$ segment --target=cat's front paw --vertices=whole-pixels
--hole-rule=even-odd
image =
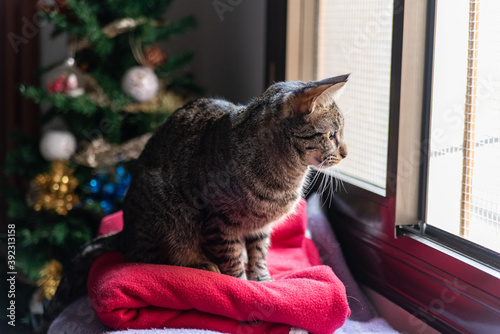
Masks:
[[[247,272],[248,281],[249,280],[251,280],[261,282],[267,282],[274,281],[274,280],[270,275],[268,272],[262,273],[257,273]]]
[[[259,282],[271,282],[275,280],[271,277],[267,277],[269,278],[264,278],[256,280]]]
[[[193,268],[209,271],[216,273],[221,273],[220,269],[219,268],[216,264],[212,262],[207,261],[205,262],[204,262],[194,265]]]

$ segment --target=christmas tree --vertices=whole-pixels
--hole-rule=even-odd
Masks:
[[[39,138],[30,138],[15,133],[12,138],[16,143],[16,149],[7,154],[5,173],[25,180],[26,189],[11,189],[4,187],[8,205],[9,227],[15,235],[16,252],[15,261],[8,263],[8,271],[17,272],[16,318],[20,319],[24,313],[26,323],[36,320],[36,302],[32,303],[30,312],[28,308],[29,299],[45,301],[51,298],[57,286],[62,267],[76,252],[80,246],[94,237],[100,220],[105,215],[118,210],[129,183],[134,161],[155,129],[192,94],[198,90],[186,68],[193,56],[191,51],[167,55],[157,42],[166,42],[195,25],[193,16],[174,20],[166,18],[169,0],[52,0],[38,3],[41,14],[55,26],[54,35],[68,34],[68,60],[41,71],[46,79],[40,87],[21,86],[22,95],[47,109],[41,116],[41,126],[48,125]]]

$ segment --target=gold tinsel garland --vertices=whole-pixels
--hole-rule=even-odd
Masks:
[[[131,113],[136,113],[140,112],[149,113],[154,113],[162,111],[165,112],[172,112],[183,106],[185,104],[186,100],[180,96],[170,91],[162,91],[154,98],[148,102],[131,104],[125,107],[124,111]]]
[[[138,158],[152,134],[147,132],[146,134],[128,141],[121,145],[110,143],[101,137],[95,139],[82,148],[79,152],[72,156],[72,160],[77,163],[92,168],[105,167],[114,165],[120,162],[134,160]]]
[[[28,204],[32,206],[35,211],[48,210],[54,209],[60,215],[65,215],[80,201],[74,191],[78,185],[77,179],[73,176],[74,170],[68,167],[67,161],[54,161],[51,165],[49,172],[37,175],[35,179],[31,182],[28,197]]]
[[[121,34],[134,30],[138,26],[143,24],[147,22],[147,19],[143,17],[140,17],[135,19],[131,18],[122,18],[114,21],[102,28],[102,32],[110,39],[115,37]],[[76,45],[76,53],[91,46],[88,39],[83,39],[78,41]]]
[[[44,267],[40,272],[40,279],[35,284],[43,291],[43,296],[50,301],[53,297],[61,280],[62,274],[62,264],[53,258],[50,262],[46,263]]]

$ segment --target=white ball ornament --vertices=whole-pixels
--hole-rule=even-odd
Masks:
[[[153,99],[157,94],[159,90],[160,86],[159,80],[157,76],[154,71],[147,67],[142,67],[138,66],[130,69],[126,72],[122,80],[122,89],[125,93],[129,95],[139,102],[147,102]]]
[[[72,133],[67,131],[49,130],[43,134],[40,143],[40,151],[42,155],[47,161],[62,160],[67,160],[75,153],[77,146],[76,138]]]

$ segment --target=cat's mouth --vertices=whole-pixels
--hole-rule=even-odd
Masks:
[[[329,168],[338,164],[342,159],[343,158],[337,157],[334,155],[327,156],[326,158],[322,159],[321,159],[314,155],[310,155],[308,159],[308,165],[313,166],[319,169],[322,168]]]

